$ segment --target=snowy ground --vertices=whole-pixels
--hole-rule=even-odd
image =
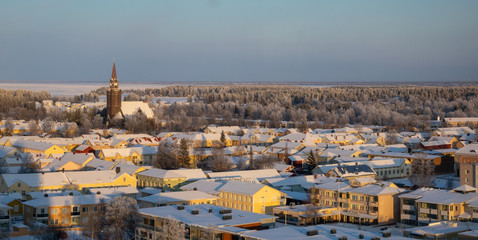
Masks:
[[[109,83],[106,81],[103,83],[86,83],[82,84],[60,83],[0,83],[0,89],[10,89],[8,90],[20,89],[38,91],[48,91],[51,95],[56,96],[72,96],[90,92],[90,91],[95,90],[101,87],[107,87]],[[120,84],[120,88],[125,89],[135,89],[156,88],[160,88],[169,86],[171,85],[148,83],[150,84],[142,83],[123,83],[125,84]]]

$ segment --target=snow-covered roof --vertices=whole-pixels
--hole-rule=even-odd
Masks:
[[[140,155],[149,155],[156,154],[157,150],[158,149],[156,147],[144,146],[141,147],[131,147],[127,148],[111,149],[102,149],[101,151],[105,157],[114,157],[117,155],[124,157],[130,156],[135,152]]]
[[[376,196],[380,195],[397,194],[406,191],[405,189],[383,186],[379,184],[370,184],[363,186],[344,190],[344,192],[354,193],[358,193],[363,194]]]
[[[231,213],[226,215],[232,216],[231,219],[223,220],[222,215],[219,211],[227,208],[206,204],[201,204],[199,205],[188,205],[184,206],[184,210],[178,210],[176,206],[169,206],[139,209],[140,214],[153,217],[168,218],[173,218],[188,225],[201,226],[205,228],[209,227],[232,226],[254,223],[269,222],[277,217],[273,216],[234,209],[230,209]],[[191,214],[192,210],[197,210],[199,214]]]
[[[462,154],[478,156],[478,144],[470,144],[466,146],[457,151],[455,154]]]
[[[204,199],[211,200],[215,200],[219,197],[200,191],[179,191],[177,192],[164,192],[144,197],[138,199],[138,201],[148,202],[158,204],[165,204],[175,202],[190,201]]]
[[[196,190],[208,193],[208,194],[217,195],[219,194],[219,188],[223,186],[226,182],[222,181],[217,182],[211,179],[206,179],[208,180],[199,180],[181,187],[182,190],[187,190],[191,191],[196,189]]]
[[[138,173],[138,175],[147,176],[158,178],[186,178],[186,180],[196,180],[205,179],[207,178],[203,171],[200,169],[187,169],[167,170],[155,168],[153,168],[142,172]]]
[[[67,190],[63,191],[50,191],[32,192],[26,194],[28,195],[33,199],[43,198],[57,196],[70,196],[70,194],[74,196],[78,196],[82,195],[81,193],[75,190]]]
[[[49,172],[45,173],[36,173],[14,174],[4,174],[2,175],[4,179],[7,186],[9,187],[16,183],[20,181],[26,184],[31,187],[52,186],[63,186],[70,185],[69,181],[65,174],[61,172]]]
[[[64,174],[70,181],[72,185],[80,184],[82,185],[86,184],[105,183],[111,182],[115,180],[116,178],[120,176],[115,171],[111,170],[104,170],[100,171],[80,171],[64,172]]]
[[[219,188],[219,192],[225,192],[236,193],[246,195],[253,195],[257,192],[263,188],[268,186],[261,184],[248,182],[236,181],[232,181],[227,181],[224,185]]]
[[[444,204],[448,205],[454,203],[462,203],[478,196],[478,193],[472,192],[474,193],[467,193],[465,194],[452,191],[441,190],[439,189],[435,189],[431,191],[424,192],[422,197],[416,200],[418,202],[434,203],[439,204]]]
[[[148,103],[141,101],[122,101],[121,104],[121,111],[124,116],[130,116],[135,115],[138,111],[139,110],[148,118],[153,118],[154,114],[152,110],[149,106]]]
[[[27,140],[20,139],[13,142],[12,143],[13,146],[19,148],[23,148],[36,150],[41,151],[45,151],[51,148],[52,147],[54,147],[54,144],[47,143],[43,142],[28,140]]]
[[[97,194],[104,195],[112,197],[113,196],[121,196],[127,194],[135,194],[139,193],[138,189],[134,186],[126,186],[122,187],[117,187],[97,188],[89,188],[88,191],[92,194]]]
[[[209,173],[206,175],[210,178],[214,179],[218,179],[239,178],[244,179],[256,180],[260,181],[265,178],[278,177],[280,177],[280,174],[274,169],[259,169],[257,170],[251,170],[237,171],[215,172]]]
[[[68,206],[81,205],[91,205],[100,203],[101,199],[105,199],[103,200],[108,201],[111,199],[109,197],[96,195],[83,195],[79,196],[57,196],[42,198],[32,200],[23,202],[24,205],[30,206],[35,208],[42,207]]]
[[[95,159],[92,160],[85,165],[86,166],[90,168],[92,168],[100,170],[104,170],[111,169],[116,165],[119,163],[117,162],[107,161],[95,158]]]

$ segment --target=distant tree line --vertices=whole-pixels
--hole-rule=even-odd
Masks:
[[[270,127],[279,127],[281,121],[290,121],[298,123],[297,127],[330,127],[354,124],[394,126],[398,128],[417,126],[421,122],[442,117],[463,117],[478,116],[478,87],[428,87],[406,86],[368,87],[317,87],[271,86],[172,86],[158,89],[132,90],[126,90],[138,96],[188,97],[190,105],[178,104],[173,104],[166,108],[161,108],[156,110],[159,117],[168,123],[165,129],[173,131],[186,131],[197,130],[222,118],[222,123],[241,125],[247,124],[248,120],[267,120]]]

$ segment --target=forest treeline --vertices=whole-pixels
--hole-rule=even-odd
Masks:
[[[448,87],[389,86],[383,87],[309,87],[287,86],[232,86],[172,86],[163,88],[138,90],[122,90],[129,95],[124,100],[146,100],[150,102],[157,118],[148,120],[141,113],[124,121],[114,122],[110,125],[129,129],[134,132],[155,132],[161,127],[163,131],[198,131],[210,124],[217,124],[247,126],[253,124],[254,120],[266,120],[269,127],[280,127],[282,121],[294,122],[300,128],[337,127],[350,124],[393,126],[398,129],[410,127],[425,127],[424,122],[439,117],[478,117],[478,86]],[[86,101],[97,101],[106,88],[102,88],[79,96],[61,98],[53,97],[46,91],[40,92],[21,90],[0,90],[0,113],[4,119],[9,118],[31,120],[50,119],[54,121],[64,121],[75,122],[86,131],[93,127],[101,127],[101,119],[107,114],[100,109],[80,110],[72,112],[56,111],[46,112],[44,108],[36,109],[34,103],[48,99],[77,102]],[[154,101],[155,97],[187,97],[189,104],[174,104],[159,107]]]
[[[427,87],[405,86],[369,87],[306,87],[284,86],[171,86],[166,88],[138,90],[125,90],[130,94],[130,98],[139,98],[146,96],[188,97],[190,104],[184,105],[174,104],[161,111],[161,117],[181,121],[182,128],[189,128],[186,126],[201,123],[206,124],[215,118],[223,118],[225,123],[241,122],[245,120],[268,120],[271,127],[278,127],[281,121],[303,122],[316,123],[323,127],[350,124],[378,125],[404,127],[409,126],[416,126],[418,122],[434,119],[438,117],[463,117],[478,116],[478,87]]]

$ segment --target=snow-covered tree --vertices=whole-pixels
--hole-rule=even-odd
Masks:
[[[111,239],[133,239],[135,235],[135,230],[138,219],[138,209],[136,200],[132,198],[126,196],[122,196],[114,199],[108,203],[106,207],[105,218],[107,226],[106,230]]]
[[[162,228],[162,232],[159,235],[159,240],[173,240],[184,239],[186,234],[186,231],[185,224],[178,221],[172,218],[168,218],[168,219]]]

